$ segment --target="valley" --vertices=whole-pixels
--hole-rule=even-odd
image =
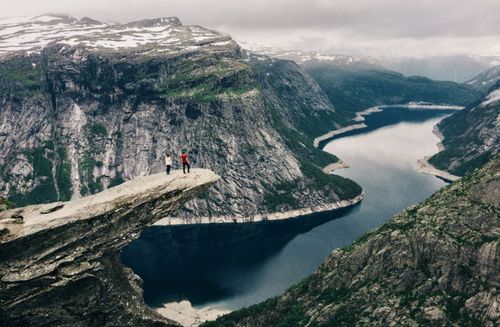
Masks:
[[[175,16],[114,22],[59,14],[45,14],[19,18],[0,18],[0,325],[5,326],[264,326],[363,326],[367,325],[420,326],[435,325],[496,326],[500,318],[499,239],[500,69],[491,65],[496,56],[441,57],[444,68],[448,57],[472,65],[468,68],[455,66],[440,74],[459,81],[481,67],[489,68],[464,83],[406,75],[383,67],[380,60],[368,56],[334,55],[313,50],[297,51],[243,47],[230,35],[199,25],[184,24]],[[187,152],[192,170],[183,174],[179,160],[180,153]],[[165,174],[165,156],[168,152],[174,160],[171,174]],[[401,58],[401,70],[412,71],[406,58]]]

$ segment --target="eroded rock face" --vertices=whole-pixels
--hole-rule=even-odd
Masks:
[[[188,149],[193,166],[211,169],[221,176],[221,182],[209,191],[206,197],[190,202],[184,217],[234,217],[250,220],[251,216],[323,206],[361,194],[361,187],[346,179],[321,173],[322,167],[335,161],[335,157],[312,147],[312,139],[347,122],[347,118],[333,107],[316,83],[294,63],[251,54],[243,50],[228,36],[197,26],[182,26],[176,19],[153,20],[121,25],[102,24],[86,20],[49,16],[18,22],[0,20],[0,40],[14,44],[19,36],[6,33],[5,29],[28,29],[30,41],[19,47],[0,47],[0,194],[21,206],[28,204],[64,201],[95,193],[130,179],[164,170],[164,154],[171,153],[177,169],[181,149]],[[37,29],[47,29],[47,33],[36,38]]]
[[[178,171],[169,176],[162,174],[141,177],[93,196],[73,201],[31,206],[0,212],[0,229],[7,230],[0,235],[0,325],[8,326],[173,326],[178,324],[167,320],[148,309],[143,302],[139,278],[121,265],[119,253],[122,247],[137,237],[142,229],[177,210],[182,204],[208,189],[218,180],[218,176],[208,170],[195,169],[188,175]]]
[[[291,326],[445,326],[449,325],[482,326],[498,326],[500,319],[500,209],[498,200],[500,196],[500,158],[496,157],[482,168],[441,190],[417,206],[411,207],[392,218],[388,223],[362,237],[352,245],[334,252],[313,275],[291,288],[282,296],[226,316],[206,326],[275,326],[284,321]]]

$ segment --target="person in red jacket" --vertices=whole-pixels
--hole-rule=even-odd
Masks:
[[[190,165],[188,159],[187,151],[186,150],[182,150],[182,152],[181,156],[180,156],[183,169],[183,173],[185,174],[186,172],[186,168],[187,166],[187,171],[189,174],[190,170]]]

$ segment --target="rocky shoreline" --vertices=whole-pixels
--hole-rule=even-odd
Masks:
[[[417,102],[415,103],[411,102],[407,104],[395,105],[381,105],[369,108],[365,110],[356,113],[356,117],[352,120],[358,123],[350,125],[334,130],[315,138],[313,142],[314,146],[317,148],[321,142],[325,141],[334,137],[353,130],[360,129],[367,127],[367,125],[363,123],[365,117],[373,113],[383,111],[384,109],[399,108],[415,109],[424,110],[461,110],[465,108],[463,106],[447,105],[426,104]]]
[[[415,164],[415,169],[420,172],[426,174],[435,176],[444,180],[448,182],[453,182],[461,178],[448,172],[438,169],[431,164],[427,161],[432,157],[430,156],[426,156],[423,158],[418,160]],[[438,125],[435,125],[433,129],[433,134],[438,137],[440,141],[436,145],[438,148],[438,152],[443,151],[444,147],[441,141],[445,138],[439,130]]]
[[[334,172],[335,170],[349,168],[349,165],[345,162],[341,160],[340,160],[337,162],[333,163],[326,166],[322,169],[324,173],[328,174]]]
[[[318,147],[321,142],[350,131],[367,127],[363,122],[366,116],[376,112],[380,112],[386,109],[403,107],[408,109],[441,110],[461,110],[465,107],[450,105],[440,105],[417,103],[410,103],[403,105],[384,105],[372,107],[360,112],[356,113],[356,117],[352,119],[358,123],[338,129],[317,137],[314,141],[314,146]],[[460,177],[438,169],[429,163],[428,160],[431,156],[427,156],[415,162],[415,169],[422,173],[436,176],[446,181],[451,182],[458,180]],[[330,173],[337,169],[348,168],[348,164],[347,164],[341,160],[324,167],[323,170],[326,173]],[[433,129],[433,134],[437,136],[440,140],[440,142],[436,144],[439,152],[445,150],[442,141],[444,138],[437,125]]]
[[[185,300],[184,301],[167,303],[160,307],[155,309],[155,311],[166,318],[177,322],[186,327],[196,327],[206,321],[212,321],[216,319],[220,316],[232,312],[229,310],[209,307],[205,307],[198,309],[193,307],[189,301]]]
[[[264,221],[273,221],[290,219],[301,218],[301,217],[316,213],[327,212],[350,207],[356,205],[362,201],[364,197],[364,191],[361,194],[351,199],[338,201],[328,204],[313,207],[305,208],[283,212],[278,212],[266,214],[259,214],[248,217],[233,217],[229,216],[209,217],[196,217],[189,221],[183,218],[177,217],[168,217],[158,221],[153,225],[178,225],[201,224],[226,223],[252,223]]]

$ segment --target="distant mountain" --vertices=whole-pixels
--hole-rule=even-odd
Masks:
[[[301,65],[307,63],[313,62],[320,63],[328,63],[340,65],[353,65],[371,67],[383,68],[375,58],[359,56],[353,56],[327,53],[315,51],[304,51],[280,48],[246,43],[240,43],[243,48],[252,52],[271,57],[286,60],[291,60]]]
[[[482,72],[466,83],[478,89],[487,91],[497,83],[500,79],[500,65],[491,68]]]
[[[447,56],[441,56],[418,58],[411,58],[405,57],[401,58],[383,57],[378,59],[379,63],[388,69],[396,71],[408,76],[421,76],[437,80],[444,80],[462,83],[466,82],[479,73],[495,65],[500,64],[500,56],[483,56],[461,55],[449,55]]]
[[[354,64],[348,65],[325,62],[306,62],[302,64],[305,71],[311,75],[324,91],[334,106],[341,111],[350,112],[360,111],[377,105],[392,104],[401,104],[418,101],[439,104],[467,105],[480,97],[482,93],[470,86],[452,82],[436,81],[423,77],[406,77],[401,74],[372,65],[362,64]]]
[[[288,289],[284,294],[256,305],[233,312],[214,321],[202,325],[206,327],[261,326],[478,326],[492,327],[499,325],[500,319],[498,288],[499,284],[500,250],[500,158],[496,157],[483,167],[448,187],[442,189],[420,204],[409,208],[398,214],[381,227],[366,234],[352,244],[331,254],[314,274]]]
[[[361,194],[361,187],[348,179],[322,173],[322,167],[338,159],[313,147],[313,138],[349,122],[347,118],[333,107],[318,85],[294,63],[246,53],[229,36],[198,26],[185,26],[176,18],[160,18],[121,24],[102,23],[88,18],[78,19],[67,16],[42,15],[36,18],[0,19],[0,194],[19,205],[73,199],[95,193],[139,176],[164,170],[163,158],[166,152],[172,153],[177,169],[180,150],[187,147],[193,166],[210,168],[221,176],[221,180],[203,197],[191,202],[185,208],[182,216],[193,221],[217,219],[227,221],[261,219],[271,213],[302,209],[301,213],[337,208],[341,200],[351,199]]]
[[[158,53],[170,53],[182,51],[191,51],[209,46],[223,48],[227,46],[236,47],[236,43],[228,36],[196,26],[183,26],[177,17],[170,17],[144,20],[123,24],[104,23],[88,18],[77,19],[66,15],[44,15],[30,18],[0,18],[0,55],[5,55],[20,51],[28,54],[35,53],[48,46],[58,45],[66,48],[77,47],[105,51],[114,51],[119,50],[147,55]]]
[[[352,112],[361,111],[377,105],[392,104],[403,104],[411,102],[426,102],[440,104],[466,105],[483,96],[483,92],[469,85],[459,84],[454,82],[436,81],[423,77],[414,76],[406,77],[400,73],[386,69],[374,58],[328,54],[311,51],[303,51],[287,50],[276,48],[247,45],[252,50],[276,58],[292,60],[298,63],[320,86],[336,109],[344,112],[352,116]]]
[[[456,175],[463,175],[472,170],[480,166],[500,153],[500,80],[496,85],[491,88],[489,93],[484,98],[463,110],[441,121],[437,126],[444,138],[442,142],[444,149],[429,159],[429,162],[438,169],[445,170]]]

